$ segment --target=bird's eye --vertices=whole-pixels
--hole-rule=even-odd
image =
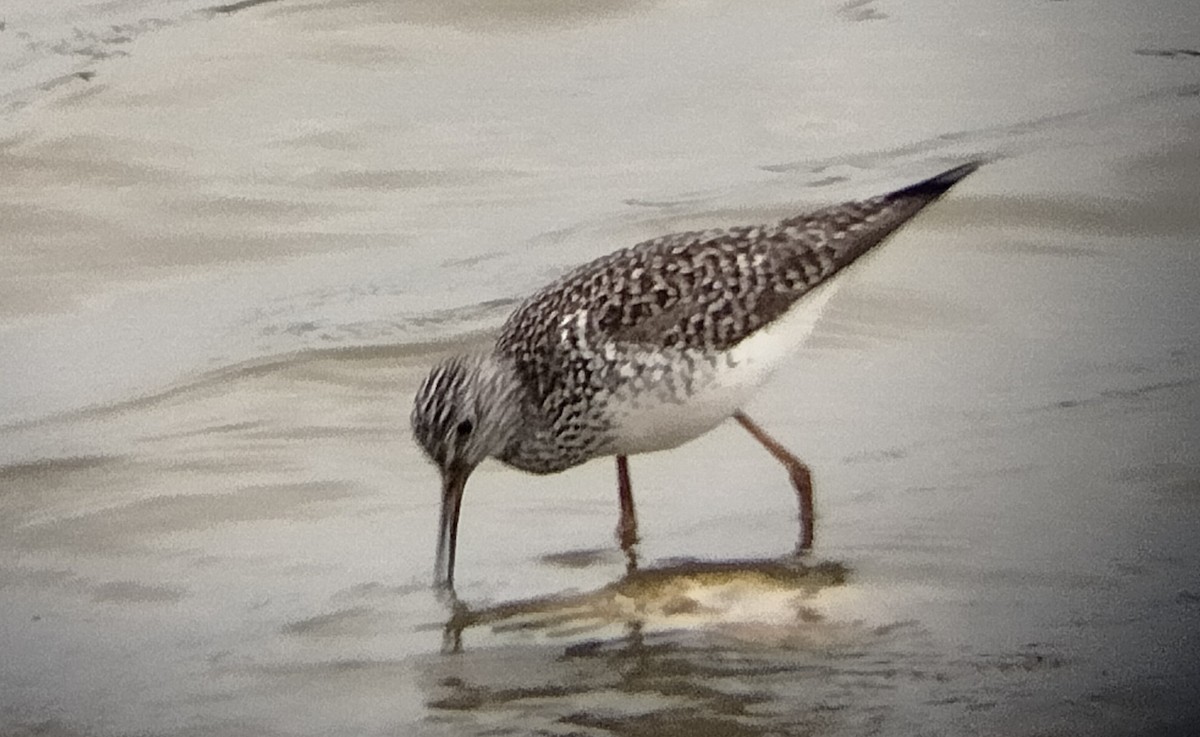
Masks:
[[[465,437],[471,433],[473,429],[473,424],[469,418],[460,422],[457,426],[456,431],[459,437]]]

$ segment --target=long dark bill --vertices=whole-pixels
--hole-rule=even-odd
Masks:
[[[443,473],[443,491],[435,571],[435,585],[445,588],[453,588],[457,532],[462,496],[470,472],[468,468],[452,468]]]

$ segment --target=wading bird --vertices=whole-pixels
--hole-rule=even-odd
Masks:
[[[707,432],[731,416],[787,468],[799,498],[800,552],[811,549],[813,538],[812,484],[808,468],[740,409],[811,331],[834,277],[979,166],[975,161],[891,193],[829,207],[772,224],[672,234],[647,241],[580,266],[526,299],[504,324],[493,348],[446,359],[432,369],[417,392],[411,417],[414,436],[442,474],[442,498],[435,578],[440,585],[453,586],[458,521],[464,487],[473,469],[488,456],[531,474],[554,474],[600,456],[615,456],[620,506],[619,539],[632,569],[637,530],[627,459],[629,455],[674,448]]]

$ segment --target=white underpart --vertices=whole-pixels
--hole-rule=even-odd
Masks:
[[[758,331],[721,356],[714,367],[704,360],[695,363],[700,373],[692,376],[694,392],[684,401],[677,401],[666,391],[640,391],[636,395],[620,394],[613,397],[608,408],[614,426],[616,438],[612,452],[627,455],[674,448],[710,431],[747,403],[778,367],[796,352],[811,334],[838,285],[833,281],[827,281],[810,292],[781,317]],[[660,363],[650,354],[645,360],[652,365],[650,381],[658,384],[672,368],[664,355]],[[682,386],[682,378],[677,375],[676,384]]]

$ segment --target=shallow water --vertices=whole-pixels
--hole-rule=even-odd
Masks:
[[[0,732],[19,734],[1129,734],[1188,734],[1197,721],[1200,602],[1200,295],[1200,60],[1191,5],[1059,3],[979,9],[919,3],[601,3],[574,10],[557,3],[279,2],[212,11],[181,1],[152,20],[139,4],[15,5],[0,37],[52,39],[6,49],[0,158]],[[819,519],[811,571],[786,558],[796,536],[794,499],[783,471],[732,423],[680,450],[632,459],[645,571],[628,579],[612,533],[617,514],[610,461],[543,478],[485,465],[473,478],[464,503],[456,603],[431,591],[438,481],[407,435],[408,402],[425,368],[444,353],[483,344],[520,297],[575,263],[670,230],[762,221],[901,184],[977,155],[993,160],[847,278],[805,350],[747,410],[813,466]],[[138,29],[118,43],[101,31],[112,24]]]

